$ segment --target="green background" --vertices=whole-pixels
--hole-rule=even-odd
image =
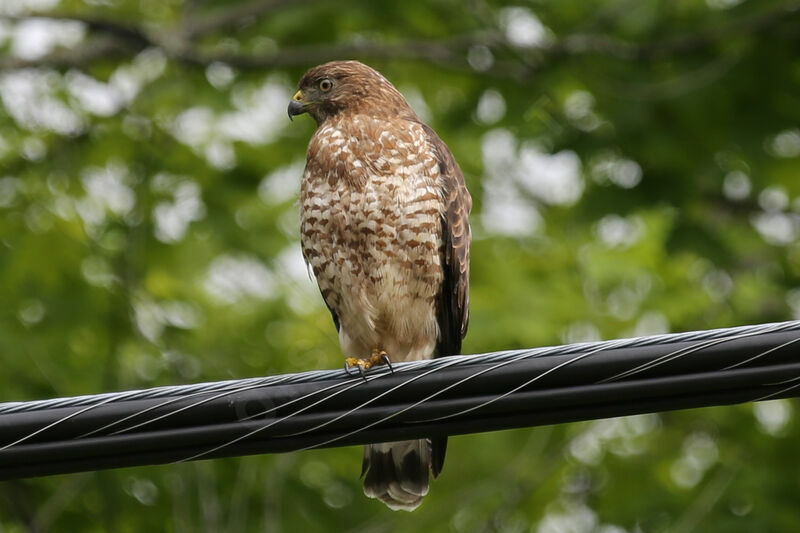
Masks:
[[[361,59],[383,72],[452,149],[473,195],[472,318],[463,351],[472,353],[800,318],[800,3],[768,0],[569,0],[506,4],[485,1],[383,2],[144,0],[11,0],[0,3],[0,399],[13,401],[340,367],[342,362],[334,327],[300,257],[297,196],[306,146],[315,124],[306,116],[289,123],[285,108],[304,70],[329,59]],[[797,402],[784,400],[451,438],[445,470],[417,512],[396,514],[362,495],[358,477],[362,451],[355,447],[60,476],[0,483],[0,531],[210,531],[427,531],[582,532],[800,531]]]

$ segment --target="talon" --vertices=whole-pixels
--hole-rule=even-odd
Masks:
[[[375,363],[370,359],[364,359],[352,357],[347,357],[345,360],[345,364],[349,367],[358,367],[364,369],[368,369],[372,367]]]
[[[355,375],[351,370],[352,366],[350,365],[348,361],[345,361],[344,366],[345,373],[349,375],[350,376],[355,376]]]
[[[394,373],[389,356],[385,351],[376,347],[373,350],[369,358],[363,358],[349,357],[345,358],[345,363],[344,368],[346,373],[352,377],[356,374],[350,370],[354,368],[357,369],[362,378],[366,380],[365,371],[375,366],[383,364],[388,365],[390,372]]]
[[[351,371],[352,368],[356,368],[360,376],[366,381],[366,376],[364,370],[369,368],[373,365],[368,360],[357,358],[351,357],[345,358],[345,363],[344,367],[347,374],[351,376],[357,375]]]
[[[369,359],[370,367],[382,364],[389,364],[391,369],[391,364],[387,352],[377,347],[372,350],[371,355]]]

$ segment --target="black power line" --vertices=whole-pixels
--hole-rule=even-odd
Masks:
[[[314,372],[49,400],[0,404],[0,479],[5,479],[218,457],[275,452],[497,430],[658,411],[728,404],[800,395],[800,321],[789,322],[467,356],[393,365],[394,372],[383,366],[362,377],[347,376],[343,370]]]

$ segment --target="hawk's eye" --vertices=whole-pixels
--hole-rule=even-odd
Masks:
[[[323,78],[319,83],[319,87],[321,91],[326,92],[330,90],[333,86],[333,82],[329,79],[327,78]]]

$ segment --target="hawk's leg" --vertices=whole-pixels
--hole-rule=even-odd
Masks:
[[[383,350],[375,346],[369,358],[361,358],[349,357],[345,359],[345,369],[349,375],[351,373],[350,368],[357,368],[359,373],[363,376],[365,371],[375,366],[386,364],[393,373],[393,369],[388,354]]]

